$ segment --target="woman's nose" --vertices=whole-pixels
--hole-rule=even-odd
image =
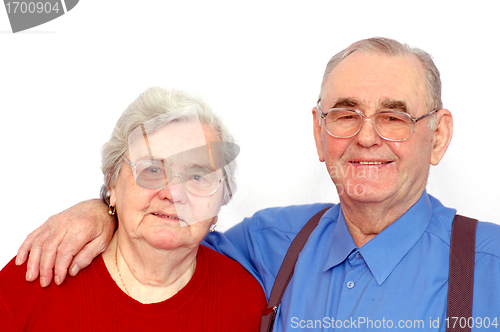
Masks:
[[[170,183],[160,190],[158,194],[160,199],[166,199],[173,203],[175,202],[178,203],[185,203],[187,199],[187,197],[185,187],[181,181],[179,181],[171,180]]]

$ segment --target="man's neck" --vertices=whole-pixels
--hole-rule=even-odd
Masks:
[[[341,205],[345,221],[351,235],[357,247],[361,247],[372,239],[408,211],[418,200],[420,195],[412,200],[403,203],[383,202],[355,202],[348,200],[341,199]]]

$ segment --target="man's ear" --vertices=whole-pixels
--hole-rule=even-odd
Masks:
[[[320,121],[321,121],[318,117],[317,107],[314,107],[312,111],[313,121],[313,130],[317,151],[319,158],[320,161],[323,162],[325,161],[324,157],[322,140],[321,137],[321,128]]]
[[[436,112],[436,128],[434,132],[434,145],[432,151],[430,163],[435,166],[439,164],[445,153],[451,141],[453,133],[453,120],[452,115],[450,111],[446,109],[442,109]]]

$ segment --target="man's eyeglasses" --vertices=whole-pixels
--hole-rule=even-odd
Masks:
[[[212,195],[216,192],[224,178],[212,169],[199,166],[191,166],[186,172],[180,173],[174,173],[166,166],[164,160],[140,160],[134,163],[125,157],[121,157],[131,166],[134,177],[138,186],[149,189],[156,189],[165,188],[177,176],[183,184],[185,188],[190,194],[203,197]]]
[[[365,115],[360,111],[355,109],[333,108],[324,113],[320,109],[318,104],[317,109],[323,119],[325,119],[326,130],[332,136],[338,138],[349,138],[358,134],[366,118],[370,119],[378,135],[382,138],[389,141],[404,141],[408,139],[413,132],[415,123],[435,113],[438,110],[434,110],[418,118],[414,118],[407,113],[398,111],[384,110],[370,116]]]

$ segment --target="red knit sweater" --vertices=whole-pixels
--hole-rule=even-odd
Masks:
[[[187,331],[259,331],[261,312],[266,306],[263,290],[257,281],[236,262],[204,246],[200,246],[197,258],[197,268],[192,278],[184,288],[171,298],[159,303],[149,304],[141,304],[121,291],[106,269],[102,256],[98,256],[88,268],[81,271],[75,278],[69,277],[60,287],[52,283],[48,288],[41,288],[37,282],[29,283],[25,281],[26,262],[23,266],[15,266],[14,259],[0,272],[0,328],[2,332],[17,331]]]

